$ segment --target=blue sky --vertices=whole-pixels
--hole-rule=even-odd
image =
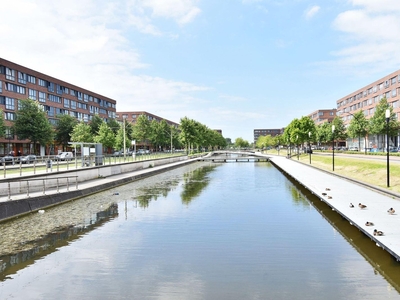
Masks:
[[[233,139],[240,137],[252,142],[254,128],[280,128],[301,117],[319,109],[336,108],[336,100],[400,68],[400,0],[328,0],[320,1],[298,0],[67,0],[22,0],[14,1],[0,0],[3,16],[0,21],[1,57],[117,100],[117,111],[146,111],[176,122],[186,116],[202,123],[213,129],[222,129],[224,136]]]

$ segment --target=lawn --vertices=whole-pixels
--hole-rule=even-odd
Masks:
[[[335,164],[335,169],[334,173],[341,175],[363,182],[399,193],[400,193],[400,162],[393,162],[389,164],[390,168],[389,169],[390,187],[387,189],[387,166],[386,161],[377,161],[365,159],[341,157],[337,155],[334,160]],[[312,166],[331,172],[333,167],[331,155],[325,156],[316,154],[312,154],[311,161]],[[309,164],[309,154],[301,154],[299,157],[299,161],[305,164]],[[280,151],[280,155],[286,155],[286,151]],[[279,154],[276,152],[267,151],[268,153],[275,154]],[[292,159],[297,161],[297,156],[293,156]]]

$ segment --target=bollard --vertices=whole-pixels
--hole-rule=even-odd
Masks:
[[[47,195],[45,193],[45,181],[43,178],[43,195]]]
[[[11,193],[10,182],[8,182],[8,199],[9,201],[12,200],[11,197]]]
[[[57,178],[57,193],[59,193],[59,178]]]
[[[27,197],[30,198],[29,193],[29,181],[27,181]]]

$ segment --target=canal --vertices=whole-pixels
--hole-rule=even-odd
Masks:
[[[50,209],[0,224],[0,299],[396,299],[400,299],[400,264],[322,202],[283,175],[269,163],[215,163],[196,163]]]

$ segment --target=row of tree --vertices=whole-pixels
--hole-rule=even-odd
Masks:
[[[374,115],[368,120],[361,110],[353,114],[353,116],[347,129],[342,119],[337,115],[331,123],[326,122],[317,126],[310,117],[303,117],[299,119],[294,119],[285,129],[283,134],[274,137],[268,136],[260,136],[256,143],[256,147],[261,148],[282,145],[301,145],[307,143],[311,143],[326,144],[335,140],[344,140],[349,137],[354,138],[364,138],[369,134],[381,136],[383,141],[388,129],[390,136],[397,136],[400,128],[400,124],[392,108],[388,103],[386,98],[383,98],[375,108]],[[390,112],[389,123],[386,122],[386,111],[388,108]],[[334,124],[334,130],[331,128]]]
[[[27,99],[18,101],[18,110],[16,113],[16,118],[11,128],[13,134],[17,135],[20,140],[29,140],[35,145],[38,143],[43,146],[55,143],[61,145],[65,149],[71,142],[94,143],[102,143],[104,148],[115,149],[121,149],[130,147],[133,140],[142,145],[151,145],[156,149],[162,149],[170,148],[181,149],[184,145],[187,149],[194,148],[199,149],[220,148],[226,146],[226,141],[221,134],[196,121],[186,117],[181,119],[181,123],[179,128],[170,125],[164,120],[159,121],[153,120],[151,121],[144,115],[139,116],[134,124],[125,121],[121,123],[114,119],[111,119],[106,122],[97,115],[94,115],[90,123],[80,122],[74,117],[69,115],[59,115],[56,126],[52,126],[41,106],[38,102]],[[4,137],[6,126],[3,118],[0,118],[0,137]]]

